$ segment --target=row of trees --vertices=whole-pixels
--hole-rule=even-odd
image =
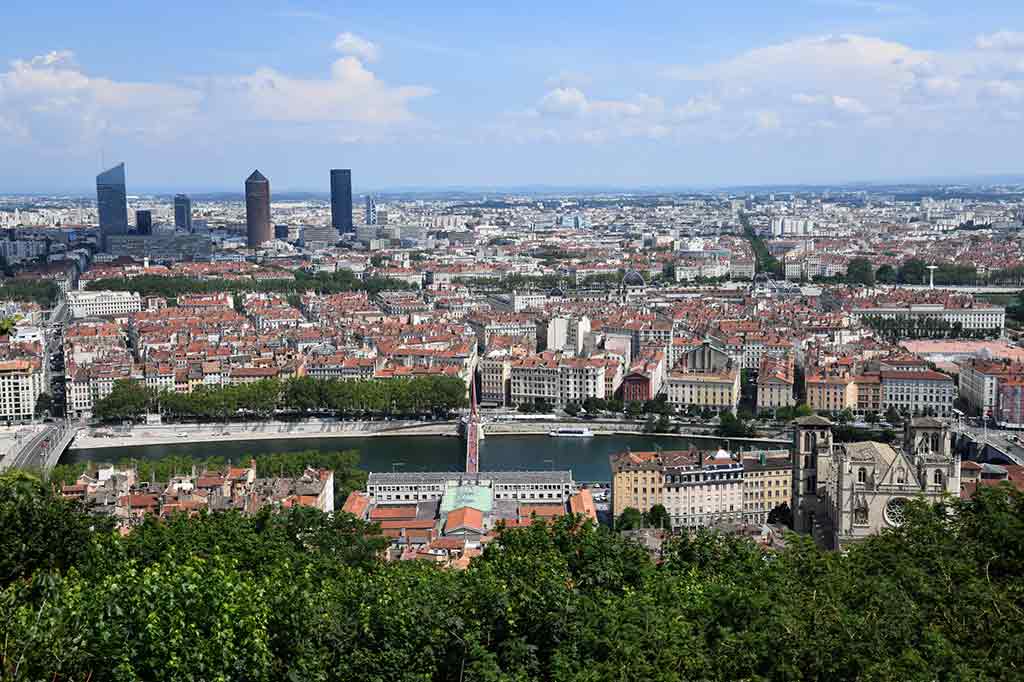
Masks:
[[[870,286],[876,284],[924,284],[929,282],[928,264],[923,260],[915,258],[908,259],[897,267],[885,263],[876,269],[872,261],[865,257],[856,257],[848,263],[844,281],[851,284],[861,284]],[[937,266],[934,275],[934,280],[937,285],[974,285],[979,281],[975,265],[968,264],[944,263]]]
[[[125,538],[25,474],[0,475],[0,677],[13,680],[400,680],[663,680],[874,680],[1019,679],[1024,653],[1024,496],[1006,487],[982,488],[973,499],[932,508],[915,501],[907,505],[904,525],[834,554],[817,550],[806,537],[789,536],[785,549],[770,554],[745,539],[704,531],[667,541],[658,563],[642,548],[612,532],[572,518],[503,531],[465,571],[445,571],[425,562],[380,562],[377,556],[385,543],[374,528],[346,514],[324,515],[308,508],[247,518],[233,512],[148,520]]]
[[[465,383],[457,377],[429,376],[349,381],[300,377],[284,380],[268,379],[250,383],[197,388],[190,393],[160,391],[136,381],[126,380],[115,382],[111,394],[95,402],[93,413],[99,420],[108,422],[139,419],[147,413],[161,413],[167,419],[229,420],[234,419],[266,419],[280,413],[303,416],[328,413],[343,416],[402,415],[445,415],[467,405]]]
[[[21,278],[6,278],[0,281],[0,300],[21,301],[35,302],[45,309],[52,308],[58,295],[58,287],[52,280]]]
[[[365,291],[372,295],[384,290],[407,290],[416,288],[403,281],[377,277],[362,279],[350,271],[308,273],[299,269],[293,273],[283,271],[282,276],[290,276],[279,280],[238,280],[216,279],[204,280],[181,276],[166,277],[149,275],[132,278],[110,278],[91,281],[86,288],[90,290],[106,290],[138,292],[143,296],[155,296],[171,299],[183,294],[265,292],[294,294],[312,291],[322,294],[330,294],[354,291]]]

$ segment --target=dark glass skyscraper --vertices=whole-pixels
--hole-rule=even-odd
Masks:
[[[184,194],[177,194],[174,198],[174,205],[175,225],[176,229],[192,232],[193,228],[192,221],[192,203],[190,197]]]
[[[96,179],[98,212],[100,232],[102,236],[113,234],[127,234],[128,227],[125,170],[125,166],[123,162],[99,174]]]
[[[341,234],[354,233],[353,216],[351,173],[351,169],[332,169],[330,173],[332,226]]]
[[[247,243],[249,248],[256,248],[273,239],[273,232],[270,217],[270,189],[269,180],[255,169],[245,182],[246,215],[247,223]]]
[[[136,233],[139,235],[152,235],[152,214],[150,210],[136,210]]]

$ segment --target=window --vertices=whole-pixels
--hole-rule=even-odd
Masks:
[[[896,479],[898,484],[904,484],[906,481],[906,471],[902,466],[897,468]]]
[[[857,475],[857,479],[858,483],[862,484],[866,484],[867,473],[865,468],[862,467],[858,469]]]
[[[933,480],[935,484],[940,486],[944,484],[943,474],[941,470],[935,469],[933,475]]]

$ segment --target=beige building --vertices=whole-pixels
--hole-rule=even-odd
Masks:
[[[808,406],[816,412],[852,410],[857,409],[857,386],[853,377],[847,374],[815,374],[808,374],[805,378],[806,397]]]
[[[791,497],[792,473],[792,461],[788,450],[766,452],[744,453],[743,466],[743,497],[744,519],[747,523],[762,524],[766,523],[769,512],[784,502],[788,504]]]
[[[794,391],[794,362],[791,356],[780,358],[769,356],[761,359],[757,381],[757,409],[762,410],[771,410],[779,408],[793,406],[795,402]]]
[[[45,379],[41,361],[37,358],[24,358],[12,360],[0,361],[0,418],[8,420],[27,420],[33,417],[39,395],[45,392]]]
[[[628,452],[611,456],[612,480],[612,513],[617,517],[628,507],[647,513],[656,504],[664,505],[672,520],[672,528],[695,528],[709,525],[722,520],[743,521],[743,465],[723,449],[715,453],[688,451]]]
[[[677,407],[690,407],[709,408],[721,411],[735,410],[740,400],[740,373],[735,367],[718,372],[702,372],[674,371],[669,374],[666,384],[668,402]]]

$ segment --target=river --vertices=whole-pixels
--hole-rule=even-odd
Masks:
[[[371,471],[456,471],[464,468],[465,442],[459,438],[435,436],[401,437],[397,435],[365,438],[316,438],[169,444],[74,450],[65,453],[60,463],[84,461],[107,462],[128,458],[149,459],[171,454],[190,455],[198,459],[218,455],[239,462],[255,454],[309,450],[331,451],[356,449],[360,451],[362,468]],[[480,467],[484,471],[568,469],[579,482],[610,481],[609,455],[627,450],[687,449],[691,443],[682,437],[614,435],[580,439],[531,435],[527,436],[493,436],[481,441]],[[705,440],[697,446],[703,449],[713,447]]]

